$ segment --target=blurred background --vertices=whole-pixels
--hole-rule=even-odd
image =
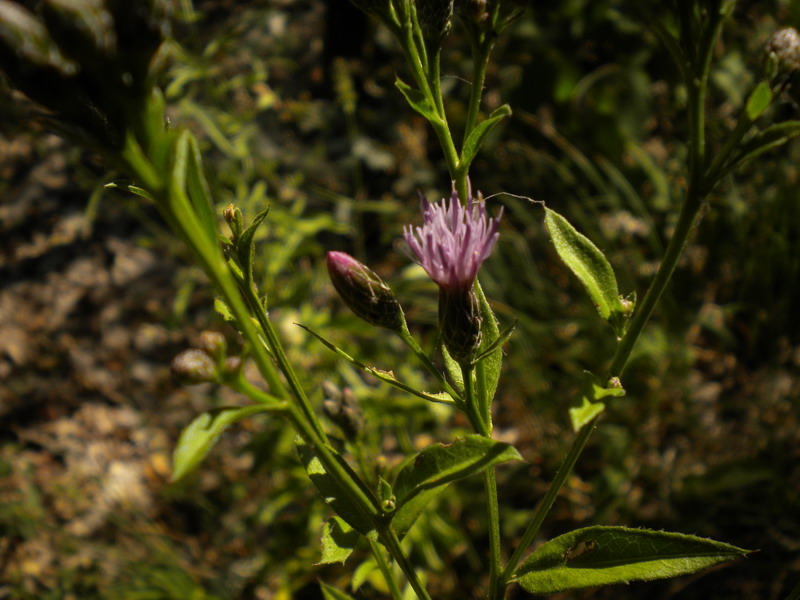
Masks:
[[[202,410],[241,401],[215,385],[181,387],[170,378],[169,361],[208,328],[224,332],[235,349],[238,338],[213,310],[213,291],[150,207],[103,185],[120,178],[97,157],[50,133],[28,101],[1,84],[0,107],[0,599],[209,600],[320,599],[318,579],[345,589],[354,571],[355,598],[388,598],[368,551],[357,551],[344,566],[320,566],[320,531],[328,514],[296,458],[292,430],[273,417],[258,417],[230,428],[197,473],[178,484],[169,483],[171,451],[183,426]],[[318,407],[324,382],[351,389],[368,417],[362,436],[369,455],[384,465],[469,426],[448,411],[381,386],[332,356],[294,323],[319,331],[356,356],[423,388],[430,383],[397,343],[363,325],[338,301],[324,271],[324,252],[333,249],[351,252],[391,283],[425,348],[435,346],[436,288],[404,253],[400,225],[418,220],[417,189],[436,199],[449,194],[450,181],[434,136],[393,87],[405,70],[390,34],[342,0],[180,0],[162,81],[172,122],[199,135],[218,210],[233,201],[250,217],[270,205],[255,268],[277,323]],[[541,541],[589,523],[640,526],[695,534],[760,551],[729,566],[686,578],[556,595],[561,599],[783,599],[800,579],[800,257],[799,144],[792,143],[735,172],[715,190],[658,311],[641,338],[623,379],[628,396],[613,401],[541,532]],[[640,3],[621,0],[539,0],[500,37],[486,83],[485,112],[508,101],[515,114],[495,131],[472,167],[473,187],[488,196],[491,213],[505,206],[501,240],[480,278],[503,326],[520,320],[506,351],[504,374],[495,403],[496,437],[514,443],[527,461],[498,469],[504,538],[509,546],[544,492],[572,438],[567,413],[585,370],[601,373],[615,350],[613,335],[550,246],[538,206],[504,192],[546,201],[603,249],[614,265],[622,293],[643,293],[659,262],[684,189],[687,126],[678,74],[666,52],[643,24]],[[433,598],[479,598],[488,546],[480,481],[467,480],[452,487],[411,532],[413,561],[427,568]],[[709,98],[709,144],[719,144],[759,74],[763,43],[777,27],[800,24],[800,2],[740,1],[717,49]],[[470,54],[457,24],[445,43],[442,71],[455,130],[466,111]],[[786,95],[765,118],[777,121],[800,118],[800,108]],[[645,8],[669,13],[670,2]]]

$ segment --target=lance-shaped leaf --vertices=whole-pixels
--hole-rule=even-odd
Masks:
[[[326,522],[323,529],[322,540],[322,556],[319,564],[329,564],[339,562],[343,564],[352,552],[361,537],[361,535],[351,527],[342,519],[338,517],[333,517]]]
[[[502,462],[523,459],[511,444],[499,442],[476,434],[470,434],[449,444],[435,444],[423,450],[409,460],[399,473],[393,488],[398,503],[392,521],[393,528],[401,535],[408,530],[425,507],[432,499],[444,490],[445,486],[455,481],[483,471],[487,468]]]
[[[580,233],[563,217],[551,209],[545,208],[545,221],[552,240],[560,257],[585,287],[601,316],[605,319],[611,321],[613,317],[624,312],[624,308],[620,300],[616,279],[612,267],[600,250],[587,238]]]
[[[323,582],[320,582],[321,589],[324,600],[354,600],[353,597]]]
[[[269,207],[263,211],[257,214],[250,226],[243,231],[237,242],[237,253],[239,262],[245,281],[246,286],[251,287],[253,280],[253,267],[255,251],[255,235],[258,228],[269,213]]]
[[[189,473],[204,459],[216,442],[222,432],[229,426],[238,421],[254,414],[277,410],[276,406],[260,404],[241,407],[219,407],[203,413],[197,417],[182,431],[173,454],[173,466],[172,481],[177,481]]]
[[[762,80],[750,95],[746,103],[746,113],[749,120],[754,121],[770,106],[774,97],[769,82]]]
[[[462,151],[460,159],[460,167],[466,171],[474,159],[486,137],[496,125],[506,117],[511,115],[512,111],[508,103],[500,106],[491,113],[488,118],[483,121],[474,128],[465,142]]]
[[[793,120],[771,125],[759,132],[742,145],[735,157],[729,161],[716,178],[720,178],[740,165],[772,149],[782,145],[800,134],[800,120]]]
[[[438,121],[439,119],[430,102],[421,91],[407,84],[398,77],[395,82],[395,85],[405,98],[410,106],[429,121]]]
[[[374,538],[375,534],[370,517],[352,500],[348,491],[343,487],[328,473],[313,447],[307,444],[303,439],[298,437],[296,443],[300,458],[310,479],[317,489],[324,500],[347,524],[360,533]],[[349,465],[332,447],[328,447],[328,451],[344,470],[350,473],[354,482],[361,481]]]
[[[566,590],[673,577],[693,573],[746,555],[748,551],[720,542],[684,534],[618,527],[595,526],[577,530],[558,537],[542,545],[517,569],[514,578],[526,591],[536,594],[549,594]]]
[[[487,405],[482,407],[483,414],[488,417],[489,407],[496,391],[500,376],[502,364],[502,350],[498,345],[476,364],[476,382],[479,387],[479,397],[485,400]],[[478,352],[480,356],[500,338],[500,334],[497,320],[479,283],[476,280],[475,289],[479,303],[482,320],[481,327],[482,342]]]
[[[297,324],[318,339],[324,345],[338,356],[346,360],[358,368],[395,387],[431,402],[447,404],[453,404],[454,402],[451,396],[445,392],[431,393],[417,390],[409,385],[397,380],[392,372],[368,366],[358,361],[343,350],[312,330],[301,324]]]

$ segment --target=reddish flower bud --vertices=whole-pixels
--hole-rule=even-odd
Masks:
[[[327,265],[331,280],[340,297],[355,314],[370,324],[396,331],[401,330],[405,322],[402,310],[391,289],[378,275],[357,260],[345,253],[332,251],[327,254]]]

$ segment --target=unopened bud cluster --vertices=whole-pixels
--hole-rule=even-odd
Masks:
[[[240,357],[227,357],[227,345],[223,335],[213,331],[203,331],[200,336],[198,347],[183,351],[174,358],[171,364],[172,373],[180,382],[189,385],[211,382],[218,382],[233,377],[238,376],[241,370],[242,362]]]

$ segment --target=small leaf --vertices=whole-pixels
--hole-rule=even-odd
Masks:
[[[230,308],[226,302],[221,298],[217,297],[214,301],[214,310],[226,321],[231,322],[235,322],[236,320]]]
[[[342,519],[338,517],[333,517],[326,522],[323,529],[322,540],[322,556],[319,564],[329,564],[338,562],[344,564],[346,560],[350,555],[361,537],[361,535],[351,527]]]
[[[433,108],[428,100],[421,91],[405,83],[398,77],[395,82],[395,85],[405,98],[410,106],[429,121],[438,121],[439,119]]]
[[[623,312],[624,308],[621,303],[616,280],[612,267],[599,249],[587,238],[581,234],[563,217],[551,209],[545,208],[546,215],[545,222],[559,256],[584,285],[601,316],[609,321],[614,313]]]
[[[745,555],[748,551],[720,542],[683,534],[618,527],[595,526],[577,530],[558,537],[542,545],[520,566],[515,574],[516,581],[529,593],[548,594],[567,590],[637,581],[647,581],[693,573]]]
[[[150,201],[154,201],[154,197],[146,190],[142,188],[136,186],[132,184],[124,184],[121,186],[114,182],[109,183],[104,185],[104,188],[111,189],[124,189],[133,194],[146,199]]]
[[[350,595],[324,583],[325,582],[320,582],[321,589],[324,600],[354,600]]]
[[[751,94],[746,103],[746,110],[747,116],[750,121],[754,121],[771,105],[773,98],[773,94],[768,81],[761,81]]]
[[[509,444],[500,442],[475,434],[470,434],[449,444],[435,444],[423,450],[409,460],[399,473],[394,485],[394,493],[398,500],[392,523],[398,533],[407,531],[431,499],[437,495],[450,483],[480,472],[493,465],[511,460],[523,460],[516,449]]]
[[[494,350],[490,351],[487,356],[477,363],[475,371],[475,378],[478,388],[479,398],[485,399],[487,406],[481,406],[483,416],[489,418],[491,402],[495,394],[502,368],[502,349],[496,345]],[[499,339],[500,335],[497,320],[484,294],[480,284],[476,280],[475,289],[479,303],[482,320],[481,328],[482,338],[479,354],[484,354]]]
[[[303,439],[298,437],[296,443],[299,455],[309,477],[325,501],[336,513],[340,517],[354,529],[365,536],[374,535],[371,519],[361,509],[357,504],[353,503],[347,491],[334,478],[329,475],[321,461],[318,457],[314,448],[307,444]],[[358,477],[346,461],[331,447],[327,447],[330,453],[346,471],[351,472],[353,481],[358,481]]]
[[[263,211],[257,214],[250,226],[242,232],[241,236],[237,240],[237,254],[242,271],[246,286],[251,287],[253,279],[253,267],[255,251],[255,234],[259,226],[269,213],[269,207]]]
[[[511,108],[508,104],[504,104],[493,111],[488,118],[480,123],[472,130],[464,144],[460,159],[460,167],[466,171],[474,159],[486,137],[496,125],[506,117],[512,114]]]
[[[743,163],[785,143],[796,136],[800,135],[800,120],[793,120],[771,125],[758,133],[741,146],[739,153],[729,162],[719,175],[719,177],[732,170]]]
[[[598,402],[590,402],[586,397],[582,397],[582,406],[577,407],[573,407],[569,409],[570,420],[574,431],[577,433],[594,418],[605,410],[605,404]]]
[[[220,434],[230,425],[242,419],[257,413],[275,410],[272,406],[260,404],[241,407],[222,407],[213,409],[198,416],[182,431],[173,454],[173,465],[172,482],[177,481],[186,475],[202,461],[216,442]]]
[[[516,319],[513,324],[507,328],[490,344],[485,349],[481,349],[480,353],[472,360],[472,366],[474,366],[485,358],[494,351],[499,348],[510,338],[518,323]]]
[[[217,240],[217,225],[212,198],[208,184],[205,178],[200,151],[196,138],[189,134],[188,141],[188,152],[189,156],[186,183],[188,194],[198,216],[211,240]]]
[[[463,376],[461,367],[450,355],[445,345],[442,343],[440,346],[444,363],[445,370],[448,376],[448,380],[458,394],[463,397],[465,392]]]

